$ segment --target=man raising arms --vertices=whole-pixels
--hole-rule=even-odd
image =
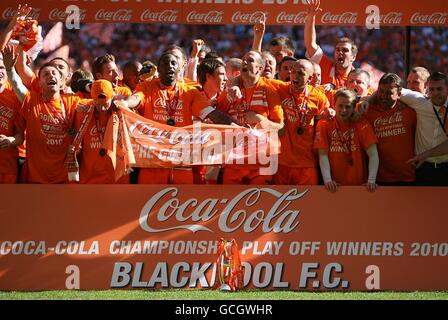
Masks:
[[[322,10],[320,7],[320,0],[310,0],[309,2],[308,13],[305,25],[304,36],[304,41],[306,49],[306,57],[315,62],[320,64],[322,71],[322,84],[326,84],[331,83],[338,89],[346,86],[346,83],[349,72],[353,69],[353,62],[356,60],[357,48],[354,42],[350,39],[346,37],[341,38],[337,41],[334,52],[333,61],[324,54],[321,47],[317,44],[315,24],[315,19],[318,12]]]
[[[252,50],[245,54],[242,60],[240,86],[241,98],[230,101],[226,98],[228,93],[225,90],[218,100],[218,110],[231,116],[236,124],[243,126],[253,126],[258,124],[262,126],[267,126],[279,129],[283,128],[283,112],[281,108],[281,102],[278,93],[266,82],[265,78],[261,76],[264,69],[264,62],[260,52]],[[272,179],[272,175],[260,175],[260,165],[232,165],[224,166],[224,184],[270,184]]]

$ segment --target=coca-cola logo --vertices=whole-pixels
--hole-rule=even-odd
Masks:
[[[95,20],[98,21],[129,21],[132,19],[132,15],[133,11],[131,10],[121,9],[114,11],[107,11],[103,9],[101,9],[96,13],[95,18]]]
[[[415,12],[411,17],[410,22],[413,24],[428,24],[441,25],[445,24],[447,19],[448,13],[442,12],[435,12],[429,15],[422,14],[419,12]]]
[[[11,18],[13,18],[17,11],[17,9],[10,7],[9,7],[5,9],[2,14],[3,19],[7,20],[11,20]],[[33,8],[29,15],[28,16],[32,19],[33,19],[37,20],[39,17],[41,9],[39,8]]]
[[[401,111],[394,113],[392,116],[388,117],[383,117],[385,118],[380,117],[374,120],[374,127],[385,126],[401,123],[403,122],[403,117]]]
[[[402,20],[403,13],[401,12],[389,12],[389,13],[382,15],[380,15],[380,21],[381,23],[390,24],[400,24]]]
[[[222,23],[223,17],[223,11],[210,11],[205,13],[195,12],[197,11],[193,11],[189,12],[186,18],[186,21],[190,23]]]
[[[346,12],[339,14],[333,14],[330,12],[325,12],[321,18],[321,22],[323,23],[330,24],[356,24],[358,13],[356,12]]]
[[[276,18],[276,22],[282,24],[305,24],[307,15],[307,13],[303,11],[298,13],[288,13],[283,11],[278,14]]]
[[[179,190],[175,187],[169,187],[160,191],[148,200],[141,211],[139,221],[141,228],[146,231],[152,233],[186,229],[194,232],[203,231],[214,232],[205,225],[216,216],[219,230],[226,233],[234,232],[240,230],[249,233],[259,229],[264,233],[272,232],[279,233],[288,233],[297,228],[300,222],[298,218],[301,210],[287,210],[288,206],[293,202],[303,197],[309,190],[299,193],[297,189],[291,189],[283,193],[270,188],[250,188],[241,192],[231,199],[223,198],[206,198],[202,199],[192,198],[182,202],[178,197]],[[271,208],[267,210],[261,208],[256,204],[266,204],[268,197],[273,200]],[[170,226],[163,227],[163,223]]]
[[[69,16],[74,12],[67,12],[63,9],[62,9],[54,8],[56,9],[51,10],[49,14],[49,20],[58,20],[58,21],[62,20],[66,20],[68,16]],[[82,22],[85,18],[87,13],[87,10],[83,9],[81,10],[79,10],[79,18]]]
[[[180,143],[184,143],[205,144],[209,142],[211,134],[211,132],[207,131],[200,131],[190,134],[181,129],[178,130],[168,131],[158,128],[148,123],[144,123],[137,120],[129,129],[129,135],[133,138],[144,140],[150,140],[154,143],[165,143],[173,145],[177,145]]]
[[[257,11],[252,13],[243,13],[239,11],[236,11],[232,16],[231,22],[236,23],[252,23],[252,24],[260,20],[260,19],[264,19],[268,14],[268,12]]]
[[[178,15],[178,11],[176,10],[172,10],[156,11],[152,11],[149,9],[144,10],[139,19],[143,22],[161,22],[172,23],[177,21]]]
[[[344,141],[348,141],[350,140],[353,145],[354,141],[354,139],[355,129],[353,128],[341,133],[336,129],[333,130],[331,135],[334,142],[342,142],[341,139]]]

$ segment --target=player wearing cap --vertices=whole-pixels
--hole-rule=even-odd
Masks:
[[[111,105],[114,92],[112,85],[108,80],[97,80],[92,84],[91,91],[92,100],[83,101],[82,103],[89,106],[85,112],[81,111],[76,111],[75,124],[76,134],[71,148],[77,150],[79,162],[80,173],[79,182],[82,183],[99,184],[122,183],[129,183],[129,176],[125,175],[116,182],[114,170],[111,159],[103,148],[103,143],[106,126],[112,114],[111,109]]]

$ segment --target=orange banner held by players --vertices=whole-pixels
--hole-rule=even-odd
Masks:
[[[241,258],[242,287],[237,289],[337,291],[363,291],[382,290],[411,291],[448,290],[448,239],[446,229],[448,217],[443,201],[448,191],[447,187],[381,187],[374,193],[367,192],[364,187],[341,187],[337,193],[330,193],[321,186],[129,185],[0,185],[0,290],[34,290],[148,288],[213,288],[217,282],[219,239],[236,240]]]
[[[104,146],[112,160],[116,169],[116,180],[131,167],[182,167],[196,165],[234,164],[258,164],[264,166],[269,165],[271,161],[277,161],[280,144],[277,131],[266,129],[255,129],[236,126],[205,124],[198,121],[191,126],[177,127],[162,124],[143,117],[126,108],[120,107],[119,113],[113,115],[107,126],[104,139]]]
[[[266,24],[271,25],[304,25],[306,19],[307,9],[303,0],[214,0],[207,1],[189,0],[162,0],[128,1],[103,0],[89,1],[50,1],[28,0],[28,4],[33,7],[32,17],[41,21],[65,21],[72,22],[78,15],[81,22],[113,23],[117,22],[179,24],[253,24],[264,15],[267,19]],[[428,0],[423,2],[419,0],[397,1],[378,0],[373,2],[369,0],[360,0],[351,2],[322,0],[321,5],[322,11],[317,15],[316,23],[320,25],[363,26],[374,29],[377,21],[379,26],[448,26],[448,1]],[[17,0],[4,0],[2,4],[1,18],[7,20],[11,19],[17,7]]]

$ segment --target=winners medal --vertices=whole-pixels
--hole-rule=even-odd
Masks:
[[[169,118],[167,121],[167,125],[171,126],[175,126],[175,120],[173,118]]]
[[[353,166],[353,160],[352,156],[348,156],[347,159],[348,164],[351,166]]]
[[[305,131],[304,127],[300,126],[301,127],[297,127],[297,134],[299,135],[303,135],[303,134]]]
[[[75,136],[77,132],[75,128],[71,127],[73,128],[71,128],[68,130],[68,134],[72,137],[73,137]]]
[[[100,156],[103,157],[107,154],[107,152],[105,148],[100,148],[99,153]]]

